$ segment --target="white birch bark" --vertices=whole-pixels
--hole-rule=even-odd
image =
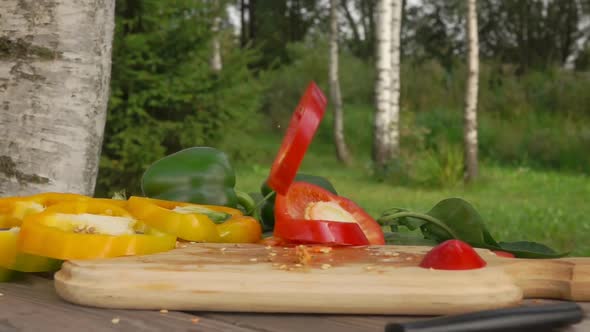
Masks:
[[[400,142],[399,126],[400,108],[400,56],[401,34],[402,4],[402,0],[393,0],[392,15],[391,59],[392,63],[391,68],[391,103],[390,110],[389,139],[390,145],[388,158],[395,158],[399,156]]]
[[[111,52],[114,24],[115,0],[44,0],[2,0],[0,4],[0,132],[0,196],[19,195],[50,191],[93,194],[97,175],[108,102],[111,61]]]
[[[218,72],[222,71],[222,62],[221,51],[220,38],[219,34],[221,23],[221,17],[217,16],[214,19],[212,29],[213,33],[212,44],[212,54],[210,60],[210,66],[213,71]],[[219,0],[213,0],[213,7],[215,11],[219,11]]]
[[[468,47],[468,75],[465,98],[464,121],[464,152],[465,174],[465,181],[469,182],[478,177],[478,144],[477,121],[478,86],[479,66],[479,56],[478,33],[476,0],[467,0],[467,25]]]
[[[373,158],[375,163],[378,168],[382,167],[386,164],[390,157],[391,137],[389,128],[391,123],[391,93],[392,89],[391,80],[392,56],[391,48],[392,44],[392,25],[393,0],[379,0],[377,5],[376,44],[376,71],[375,102],[376,110],[373,125]]]
[[[338,37],[339,33],[338,28],[338,0],[330,0],[330,42],[329,65],[329,87],[334,111],[333,124],[333,132],[337,158],[342,162],[347,165],[351,163],[351,159],[349,151],[345,141],[344,128],[343,110],[340,85],[339,82],[339,73],[338,69],[339,65]]]

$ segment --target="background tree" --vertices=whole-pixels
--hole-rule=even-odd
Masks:
[[[220,36],[220,31],[222,19],[221,16],[224,10],[225,6],[219,3],[219,0],[212,0],[212,9],[214,12],[212,27],[212,53],[210,61],[211,68],[216,72],[221,71],[222,67],[221,45]]]
[[[323,22],[328,22],[329,8],[317,0],[276,0],[270,1],[248,0],[240,3],[241,11],[240,16],[242,21],[242,45],[249,45],[261,50],[261,55],[254,67],[258,69],[273,67],[289,62],[287,47],[289,43],[303,41],[309,31]]]
[[[397,0],[391,1],[380,1],[378,7],[377,18],[377,44],[376,65],[377,79],[375,87],[376,91],[376,110],[373,124],[374,128],[373,157],[377,169],[382,170],[393,158],[397,158],[399,154],[399,105],[400,83],[400,56],[402,0]]]
[[[477,119],[478,84],[479,72],[479,50],[476,0],[467,0],[467,27],[468,49],[468,75],[465,98],[464,123],[464,149],[465,153],[464,157],[465,167],[465,181],[470,182],[476,179],[478,175],[478,142]]]
[[[389,160],[391,155],[390,127],[391,119],[391,115],[390,111],[391,105],[392,44],[392,24],[393,0],[379,0],[377,8],[376,43],[376,60],[375,64],[376,68],[375,101],[376,109],[373,122],[373,160],[377,169],[383,169]]]
[[[0,143],[0,195],[22,195],[47,191],[70,192],[92,195],[94,191],[106,115],[109,88],[115,1],[84,0],[75,2],[51,0],[41,2],[5,0],[0,3],[0,74],[0,98],[3,108],[0,118],[0,128],[3,134]]]
[[[117,2],[117,30],[115,40],[112,91],[101,165],[100,187],[109,190],[127,189],[132,192],[143,169],[158,157],[187,146],[206,145],[222,148],[241,171],[256,170],[261,173],[272,160],[276,147],[302,91],[310,80],[316,81],[325,92],[330,92],[329,67],[330,1],[284,0],[217,0],[228,5],[220,31],[223,68],[217,75],[209,65],[213,44],[211,0],[184,0],[175,2],[122,0]],[[587,119],[590,115],[588,64],[583,37],[588,25],[587,0],[563,1],[524,0],[532,6],[540,6],[522,14],[535,27],[529,43],[519,42],[515,19],[520,5],[517,1],[479,0],[477,4],[480,47],[480,71],[477,103],[478,159],[487,168],[488,161],[509,167],[516,164],[532,168],[563,169],[586,172],[589,159]],[[400,63],[400,156],[388,164],[380,180],[397,185],[449,186],[460,182],[464,175],[464,139],[463,116],[466,104],[467,58],[467,2],[463,0],[404,1]],[[338,72],[347,146],[359,162],[342,172],[367,171],[362,165],[371,161],[373,154],[378,60],[373,53],[376,47],[378,0],[339,0]],[[338,162],[334,147],[334,125],[324,121],[315,137],[304,168],[315,162],[322,165]],[[560,49],[568,34],[564,20],[568,11],[571,18],[579,17],[579,24],[570,26],[573,53],[568,56],[568,67],[550,53]],[[523,50],[539,53],[531,58],[548,59],[521,65]],[[544,35],[548,36],[542,48],[527,46]],[[392,104],[393,84],[389,77],[388,104]],[[387,66],[393,67],[391,50]]]
[[[402,0],[393,0],[392,17],[392,28],[391,59],[392,63],[391,68],[391,95],[390,118],[389,132],[390,138],[390,158],[399,158],[400,142],[400,128],[399,124],[400,116],[400,82],[401,78],[400,73],[400,58],[401,36],[402,12]]]
[[[346,142],[344,132],[344,122],[342,106],[342,100],[338,72],[339,61],[338,40],[339,35],[338,28],[338,0],[330,0],[330,34],[329,79],[330,93],[334,115],[333,121],[334,133],[334,140],[337,158],[342,162],[348,166],[351,162],[351,157]]]
[[[250,152],[235,144],[233,133],[239,132],[241,136],[258,131],[261,121],[257,113],[260,101],[260,85],[248,68],[256,59],[256,54],[249,50],[239,48],[239,40],[229,40],[224,48],[224,64],[219,72],[212,70],[210,63],[214,34],[211,29],[211,23],[218,13],[212,9],[210,2],[188,0],[176,1],[174,5],[158,0],[122,0],[117,2],[116,15],[116,26],[113,57],[112,93],[110,98],[105,138],[102,151],[99,194],[105,195],[125,188],[129,194],[138,193],[141,174],[152,163],[159,158],[187,147],[202,145],[218,147],[232,155],[233,159],[248,158]]]
[[[352,33],[351,37],[345,40],[350,50],[358,57],[365,60],[369,60],[374,58],[375,46],[375,32],[376,26],[375,13],[378,0],[341,0],[340,3],[343,11],[347,29]],[[353,14],[356,13],[358,17]]]

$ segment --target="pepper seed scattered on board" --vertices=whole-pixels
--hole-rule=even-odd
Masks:
[[[325,270],[330,268],[332,266],[329,264],[322,264],[321,269]]]
[[[412,257],[407,257],[406,260],[409,261],[413,259]]]
[[[167,309],[161,309],[160,312],[161,313],[165,314],[169,312],[168,311]]]
[[[200,320],[200,318],[192,318],[191,321],[193,324],[197,324]]]
[[[282,271],[283,270],[288,269],[286,268],[288,267],[284,264],[279,267]]]
[[[251,258],[250,261],[255,262],[257,261],[257,258]]]
[[[366,265],[365,270],[369,271],[374,270],[375,267],[371,266],[367,266]]]
[[[269,245],[264,248],[268,250],[272,249],[273,248]]]
[[[110,321],[114,324],[118,324],[120,322],[120,318],[116,317],[114,318]]]
[[[196,244],[196,242],[192,241],[191,240],[190,244]]]
[[[275,256],[278,254],[274,252],[272,252],[268,254],[270,255],[268,256]]]

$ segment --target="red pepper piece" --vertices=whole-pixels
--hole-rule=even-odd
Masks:
[[[420,263],[420,267],[437,269],[442,270],[460,270],[477,269],[486,266],[486,263],[469,244],[459,240],[454,239],[452,240],[448,240],[440,244],[429,251]]]
[[[284,195],[295,178],[298,169],[318,127],[324,115],[327,103],[327,99],[317,85],[312,81],[307,88],[296,109],[291,118],[290,123],[278,153],[272,165],[268,182],[268,185],[278,193]]]
[[[379,224],[360,207],[350,200],[332,193],[318,186],[303,182],[295,182],[290,187],[286,195],[277,194],[275,205],[275,225],[274,236],[290,242],[301,243],[316,243],[336,245],[354,245],[385,244],[384,236]],[[328,220],[330,215],[338,217],[346,217],[347,221]],[[314,216],[326,216],[326,219],[309,219]]]

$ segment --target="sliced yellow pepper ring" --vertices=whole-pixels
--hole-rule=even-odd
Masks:
[[[261,239],[261,226],[254,218],[243,215],[240,210],[222,206],[206,205],[162,200],[142,197],[133,196],[128,199],[128,210],[138,219],[153,227],[187,241],[206,242],[229,242],[233,243],[246,242],[255,242]]]
[[[0,198],[0,228],[8,228],[20,226],[24,218],[28,215],[41,212],[47,207],[59,203],[67,201],[75,201],[91,199],[90,197],[78,194],[64,193],[43,193],[29,196],[19,196]]]
[[[57,204],[65,202],[79,201],[84,200],[92,199],[91,197],[84,195],[72,193],[62,193],[48,192],[46,193],[42,193],[24,197],[25,199],[36,202],[46,207]]]
[[[27,253],[65,260],[102,258],[132,255],[141,255],[155,253],[170,250],[176,246],[176,237],[150,228],[139,222],[127,211],[119,206],[102,201],[90,200],[68,202],[52,205],[43,212],[27,216],[22,224],[18,245],[18,249]]]
[[[27,254],[22,252],[17,249],[17,244],[20,232],[18,228],[0,230],[0,267],[3,268],[23,272],[38,272],[57,271],[61,266],[62,261],[40,256]]]
[[[25,216],[33,213],[37,213],[43,210],[44,206],[36,202],[28,200],[29,199],[18,197],[9,197],[0,199],[0,228],[8,228],[20,226],[22,220]]]
[[[255,218],[248,216],[237,216],[221,224],[217,225],[217,230],[220,237],[220,242],[225,243],[255,243],[261,240],[262,234],[262,228],[259,222]]]

